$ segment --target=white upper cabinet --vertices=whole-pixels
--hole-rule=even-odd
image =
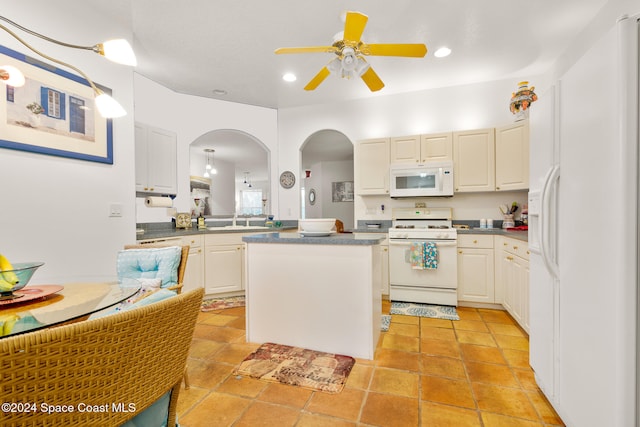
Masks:
[[[456,192],[474,192],[495,191],[495,130],[492,128],[457,132],[453,133],[454,182],[454,188]]]
[[[449,132],[442,133],[422,135],[420,144],[421,162],[448,160],[453,160],[453,134]]]
[[[354,167],[356,194],[361,195],[389,195],[389,189],[390,138],[383,138],[358,141],[354,154],[355,158]]]
[[[496,163],[495,168],[496,190],[500,191],[529,189],[529,126],[528,121],[522,121],[511,125],[502,127],[496,128],[495,143],[495,159]]]
[[[139,123],[135,123],[135,136],[136,192],[171,195],[177,194],[177,165],[176,158],[177,142],[176,133]]]
[[[390,149],[391,163],[422,163],[430,161],[449,160],[453,160],[453,153],[452,132],[408,136],[391,138],[390,143]]]

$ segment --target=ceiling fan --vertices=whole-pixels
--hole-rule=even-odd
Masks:
[[[326,52],[335,53],[336,57],[318,72],[304,88],[306,90],[315,90],[330,73],[338,74],[343,78],[361,77],[371,91],[377,91],[385,87],[383,82],[364,58],[364,56],[389,56],[412,57],[424,57],[428,51],[424,44],[366,44],[360,40],[369,17],[359,12],[347,11],[346,16],[343,39],[335,42],[330,46],[279,48],[275,50],[275,54],[306,53],[313,53]]]

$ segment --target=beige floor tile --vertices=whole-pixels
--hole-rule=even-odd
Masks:
[[[462,320],[452,322],[455,330],[464,330],[482,332],[489,332],[487,326],[484,321],[470,320]]]
[[[414,398],[419,398],[419,385],[420,377],[418,373],[407,372],[396,369],[382,368],[375,368],[371,383],[370,390],[378,392],[391,394]]]
[[[303,413],[295,427],[356,427],[356,423],[343,420],[331,417],[320,415]]]
[[[538,422],[521,419],[508,416],[485,412],[481,412],[482,418],[485,427],[541,427],[544,425]]]
[[[478,312],[484,321],[487,322],[494,323],[515,324],[515,322],[511,316],[505,311],[488,309],[478,309]]]
[[[419,405],[418,400],[399,396],[381,394],[370,392],[368,396],[362,411],[361,422],[368,425],[386,427],[405,427],[418,425],[419,421]]]
[[[197,324],[194,333],[194,338],[206,339],[219,342],[232,342],[239,337],[243,337],[245,335],[245,331],[239,329],[209,325]]]
[[[281,405],[289,406],[301,409],[305,406],[314,392],[311,390],[301,387],[275,383],[269,383],[262,393],[258,396],[258,400]]]
[[[475,409],[476,405],[471,389],[470,384],[465,380],[447,378],[430,376],[422,376],[421,400],[423,400],[466,408]]]
[[[496,323],[487,323],[488,328],[493,334],[506,335],[521,337],[527,337],[526,333],[522,329],[515,325],[510,324]]]
[[[539,389],[534,376],[532,369],[513,369],[513,371],[520,384],[523,389],[531,391],[536,391]]]
[[[392,334],[385,334],[382,343],[381,347],[383,348],[397,350],[413,352],[419,352],[420,343],[420,339],[417,337],[410,337],[402,335]]]
[[[365,394],[363,390],[344,388],[340,394],[332,394],[320,392],[315,392],[312,396],[310,401],[306,408],[309,412],[333,416],[351,421],[357,421]]]
[[[475,320],[479,321],[483,319],[482,318],[478,312],[476,308],[466,307],[457,307],[457,312],[461,320]]]
[[[420,331],[420,335],[422,339],[428,338],[429,339],[434,339],[454,341],[456,340],[456,336],[453,329],[436,327],[428,326],[421,326]]]
[[[263,402],[254,402],[233,426],[236,427],[274,426],[282,427],[295,426],[300,414],[298,410],[278,405],[271,404]]]
[[[528,392],[527,394],[530,400],[537,411],[540,417],[547,425],[556,426],[565,426],[561,419],[557,414],[546,398],[541,391],[536,391],[534,392]]]
[[[420,345],[421,345],[420,349],[421,353],[428,355],[441,356],[456,358],[461,359],[460,347],[456,341],[450,340],[442,340],[427,338],[422,338]]]
[[[499,347],[509,349],[524,351],[529,351],[529,342],[527,338],[521,336],[499,335],[493,335],[493,336]]]
[[[351,371],[349,375],[345,384],[346,387],[361,389],[368,389],[373,373],[374,367],[370,365],[366,365],[356,362]]]
[[[246,318],[243,316],[239,316],[241,317],[237,317],[226,325],[227,327],[244,330],[246,329]]]
[[[226,345],[226,343],[219,342],[203,339],[193,339],[192,343],[190,348],[189,357],[199,359],[208,359],[212,357]]]
[[[212,389],[224,381],[234,371],[235,367],[231,365],[205,360],[199,360],[191,359],[188,364],[189,380],[190,384],[197,387]]]
[[[246,377],[230,375],[216,390],[218,392],[231,394],[245,397],[254,398],[257,396],[267,387],[268,383],[257,379]]]
[[[421,413],[421,426],[430,427],[482,427],[478,411],[429,402],[423,402]]]
[[[472,383],[471,386],[478,403],[478,406],[481,411],[490,412],[533,421],[539,421],[537,413],[524,392],[518,389],[504,387],[480,383]]]
[[[379,348],[376,352],[375,357],[377,367],[378,366],[390,368],[400,369],[418,372],[420,371],[420,354],[418,353],[383,348]]]
[[[211,357],[212,360],[233,364],[239,364],[249,355],[256,350],[259,346],[258,344],[244,343],[229,343]]]
[[[388,332],[391,334],[395,334],[413,337],[418,337],[420,332],[419,325],[415,324],[411,324],[397,323],[391,322],[389,326]]]
[[[412,316],[398,315],[394,314],[392,315],[391,316],[391,324],[395,323],[413,325],[419,325],[420,323],[420,318],[416,316]]]
[[[238,420],[241,415],[251,403],[251,400],[235,396],[228,395],[220,393],[211,393],[199,404],[185,415],[179,419],[180,427],[211,427],[209,426],[223,427],[230,426]]]
[[[510,366],[517,368],[530,368],[529,359],[529,352],[527,351],[510,349],[506,348],[502,348],[501,351]]]
[[[465,367],[461,360],[453,358],[437,356],[422,355],[422,373],[426,375],[438,376],[461,379],[466,379]]]
[[[520,385],[518,381],[512,372],[511,368],[506,365],[500,365],[477,362],[468,362],[465,364],[470,381],[473,383],[477,382],[482,383],[498,385],[506,387],[511,387],[518,388]]]
[[[421,317],[420,320],[420,324],[421,326],[432,327],[445,328],[452,329],[453,327],[453,323],[454,321],[442,319],[430,318],[425,317]]]
[[[219,315],[211,316],[201,322],[201,324],[211,325],[218,326],[224,326],[231,322],[232,321],[236,320],[238,318],[236,316],[232,316],[221,314],[217,314]]]
[[[177,409],[178,416],[180,417],[183,415],[195,405],[201,401],[211,390],[203,388],[192,386],[188,389],[182,388],[179,395]]]
[[[490,347],[471,344],[461,344],[460,349],[462,353],[462,356],[465,361],[469,361],[482,362],[507,365],[507,363],[501,350],[496,347]]]
[[[496,347],[496,343],[492,335],[488,333],[476,332],[474,331],[456,330],[457,340],[462,344],[472,344],[479,345],[483,346]]]

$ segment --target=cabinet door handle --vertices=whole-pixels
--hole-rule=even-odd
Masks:
[[[504,241],[503,246],[507,246],[509,244],[505,242]]]
[[[458,253],[461,254],[464,252],[461,250],[459,250]]]
[[[518,246],[513,246],[513,249],[516,250],[518,249]]]
[[[500,190],[500,187],[496,187],[496,190]]]
[[[510,256],[507,256],[506,259],[510,261],[513,261],[514,258]]]
[[[473,243],[476,244],[479,242],[477,240],[473,240]]]

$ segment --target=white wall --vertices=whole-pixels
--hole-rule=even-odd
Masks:
[[[354,228],[354,202],[333,202],[332,197],[332,182],[350,181],[353,182],[353,161],[328,161],[314,164],[308,169],[311,170],[311,177],[302,179],[305,190],[305,218],[333,218],[340,219],[343,223],[346,229]],[[308,199],[308,194],[312,187],[316,190],[316,202],[314,206],[311,206]]]
[[[133,130],[133,72],[130,67],[114,64],[90,52],[60,47],[26,36],[35,47],[50,55],[79,67],[96,82],[112,89],[114,98],[127,110],[128,115],[113,121],[113,139],[114,165],[109,165],[0,148],[0,178],[2,193],[0,216],[0,251],[13,262],[42,261],[46,264],[33,276],[32,283],[60,283],[115,275],[116,252],[125,244],[135,239],[135,194]],[[126,15],[115,19],[105,15],[97,19],[87,2],[31,0],[27,2],[5,2],[2,7],[2,15],[22,25],[47,35],[70,43],[87,44],[111,38],[125,38],[131,41],[132,37]],[[0,31],[0,44],[33,57],[38,57],[5,33]],[[122,218],[109,218],[108,211],[110,203],[122,203]]]
[[[178,193],[173,206],[180,212],[188,212],[190,208],[190,190],[189,186],[190,164],[190,154],[189,145],[201,135],[218,129],[235,129],[247,133],[263,143],[271,152],[272,165],[277,162],[279,149],[277,139],[277,110],[234,103],[176,93],[142,76],[134,74],[134,82],[136,103],[135,108],[136,120],[154,126],[177,132],[177,163]],[[137,213],[136,218],[137,222],[163,222],[170,221],[171,217],[166,209],[147,208],[139,198],[136,204]],[[272,166],[271,186],[269,194],[277,194],[278,178],[278,168]],[[275,213],[278,209],[278,199],[269,201]],[[212,182],[212,192],[214,187]]]
[[[535,86],[536,76],[522,76],[514,79],[379,97],[336,104],[284,109],[278,110],[278,129],[280,153],[280,170],[300,171],[300,145],[313,133],[323,129],[334,129],[344,134],[353,142],[364,139],[461,130],[501,126],[511,123],[514,119],[508,108],[512,92],[516,89],[519,81],[528,80]],[[486,200],[481,196],[455,196],[450,199],[427,199],[428,206],[455,206],[454,219],[500,218],[496,202],[517,201],[521,204],[526,202],[526,192],[504,196],[485,193]],[[391,207],[407,207],[407,201],[396,201],[386,197],[363,197],[355,196],[355,219],[391,219]],[[300,191],[280,191],[280,219],[297,219],[299,214]],[[386,205],[384,212],[379,208],[382,204]],[[300,179],[295,188],[299,189]]]

